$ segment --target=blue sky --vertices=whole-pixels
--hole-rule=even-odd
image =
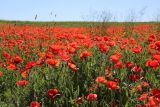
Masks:
[[[0,19],[11,20],[26,20],[33,21],[35,20],[35,16],[37,13],[37,21],[87,21],[98,20],[97,16],[101,14],[102,11],[105,11],[107,13],[111,13],[112,15],[112,20],[117,21],[122,21],[131,20],[127,18],[129,14],[134,13],[135,20],[140,21],[151,21],[155,19],[157,15],[160,14],[160,0],[0,0]],[[144,15],[140,15],[140,13],[144,13]],[[55,16],[56,13],[56,18]],[[159,13],[158,12],[159,9]]]

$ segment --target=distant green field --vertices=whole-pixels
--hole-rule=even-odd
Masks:
[[[14,21],[0,20],[0,23],[1,25],[6,24],[13,24],[19,26],[29,25],[30,26],[50,26],[65,27],[89,27],[94,26],[109,25],[122,25],[127,24],[131,25],[134,24],[132,25],[143,24],[157,24],[157,22],[77,22],[79,21],[75,22],[77,21],[73,22],[75,21],[71,22],[73,21],[69,22],[47,22],[31,21]]]

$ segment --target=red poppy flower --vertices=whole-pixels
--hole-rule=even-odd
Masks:
[[[58,54],[60,50],[60,46],[52,45],[54,46],[50,46],[50,51],[55,54]]]
[[[156,54],[154,56],[153,54],[153,59],[160,61],[160,55]]]
[[[126,62],[126,66],[127,68],[131,68],[135,65],[131,62]]]
[[[5,51],[3,51],[3,56],[7,59],[11,59],[11,56]]]
[[[16,70],[17,68],[15,64],[10,64],[7,68],[7,70]]]
[[[44,63],[46,59],[47,58],[39,58],[35,63],[35,65],[40,65],[44,64]]]
[[[90,94],[87,96],[87,100],[92,101],[98,100],[97,99],[97,94]]]
[[[60,63],[60,61],[53,59],[49,59],[45,61],[47,62],[46,63],[52,66],[53,67],[58,67]]]
[[[129,79],[134,82],[138,81],[139,79],[140,81],[140,77],[134,74],[130,74],[132,75],[129,75]]]
[[[155,44],[152,43],[148,45],[148,49],[151,50],[151,49],[155,49],[156,45],[155,47]]]
[[[68,50],[69,54],[73,54],[76,50],[75,48],[71,47],[69,47]]]
[[[142,86],[146,88],[151,86],[146,82],[142,82]]]
[[[17,64],[21,62],[22,62],[22,58],[21,57],[17,55],[13,61],[13,62]]]
[[[59,96],[58,92],[60,92],[56,89],[49,89],[47,93],[48,93],[48,97],[52,99],[54,99],[58,94]]]
[[[142,68],[138,66],[134,66],[132,69],[132,71],[139,73],[141,73],[142,72]]]
[[[160,55],[160,51],[156,51],[155,54]]]
[[[160,50],[160,41],[156,41],[158,42],[155,42],[156,48],[158,50]]]
[[[157,37],[153,34],[149,35],[147,38],[148,42],[155,42],[156,38]]]
[[[28,83],[28,81],[24,80],[18,80],[16,83],[17,86],[20,87],[26,87]]]
[[[126,45],[128,43],[128,39],[124,39],[124,41],[123,39],[121,43],[124,45]]]
[[[107,43],[109,44],[108,45],[111,47],[118,45],[117,44],[117,42],[111,41]]]
[[[40,107],[40,106],[39,102],[35,101],[33,101],[30,103],[30,107]]]
[[[0,76],[4,75],[2,74],[4,73],[0,71]]]
[[[68,64],[67,64],[72,71],[77,71],[78,70],[75,64],[69,62]]]
[[[141,53],[142,49],[142,47],[138,46],[136,48],[135,46],[132,50],[132,51],[134,54],[138,54]]]
[[[148,98],[148,94],[142,94],[139,98],[138,100],[143,102],[144,101]]]
[[[100,76],[96,78],[96,82],[99,83],[100,83],[104,84],[108,81],[103,77]]]
[[[160,102],[159,105],[154,97],[149,97],[148,100],[149,100],[147,104],[146,103],[146,107],[159,107],[160,106]]]
[[[70,62],[71,58],[67,53],[66,51],[63,51],[59,53],[61,60],[66,62]]]
[[[79,47],[75,41],[74,43],[70,43],[69,46],[75,48],[73,49],[78,50],[78,46]]]
[[[107,80],[106,85],[109,89],[110,90],[115,90],[120,88],[117,84],[116,82],[112,81],[108,81]]]
[[[119,47],[121,48],[119,49],[123,50],[127,49],[127,46],[125,45],[123,45]]]
[[[110,61],[114,63],[116,63],[120,60],[121,56],[117,54],[112,55],[110,57]]]
[[[83,60],[83,59],[92,55],[90,52],[86,51],[82,52],[80,55],[80,59]]]
[[[101,53],[107,53],[109,50],[109,46],[106,46],[105,44],[101,44],[98,46]]]
[[[123,63],[120,61],[118,61],[114,66],[114,68],[121,69],[123,68]]]
[[[51,52],[47,52],[45,55],[45,57],[50,59],[53,58],[53,54]]]
[[[23,78],[27,78],[28,74],[30,73],[29,69],[26,69],[28,70],[20,71],[21,75]]]
[[[30,69],[36,65],[36,63],[34,62],[28,62],[26,66],[25,67],[26,69]]]
[[[109,37],[107,36],[103,36],[104,41],[108,41],[109,39]]]
[[[148,66],[154,69],[157,69],[159,66],[159,62],[156,60],[149,60],[146,62],[146,66]]]
[[[94,36],[94,40],[97,41],[101,41],[103,39],[99,36]]]
[[[159,99],[160,101],[160,89],[153,89],[151,92],[153,96]]]
[[[128,38],[130,39],[130,45],[135,45],[136,44],[136,40],[132,37]]]

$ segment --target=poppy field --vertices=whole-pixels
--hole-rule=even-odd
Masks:
[[[37,26],[30,26],[28,25],[18,26],[11,24],[0,25],[0,106],[3,107],[160,107],[160,30],[156,29],[159,27],[155,24],[138,24],[132,27],[119,25],[111,26],[105,29],[101,32],[102,29],[85,27],[71,27]]]

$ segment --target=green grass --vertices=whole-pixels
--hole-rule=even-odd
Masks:
[[[7,24],[12,24],[18,26],[25,26],[23,25],[32,26],[51,26],[66,27],[88,27],[97,26],[108,25],[112,25],[110,26],[117,25],[115,26],[120,25],[126,25],[124,24],[129,25],[133,25],[148,24],[158,24],[158,22],[92,22],[80,21],[82,22],[78,21],[69,21],[59,22],[55,22],[51,21],[53,22],[49,22],[33,21],[12,21],[4,20],[0,20],[0,25]]]

